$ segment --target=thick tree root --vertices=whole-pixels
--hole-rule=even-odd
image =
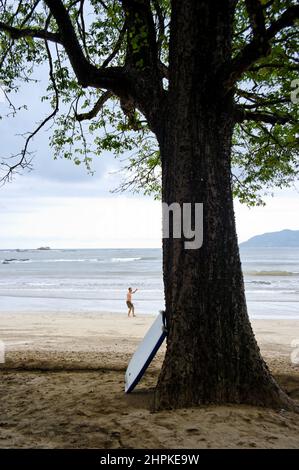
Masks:
[[[279,410],[289,411],[299,413],[299,404],[292,400],[279,386],[270,376],[269,390],[265,391],[257,390],[254,393],[251,389],[250,393],[244,393],[237,396],[233,392],[231,397],[221,391],[211,391],[209,400],[207,392],[204,397],[197,394],[192,388],[185,391],[176,385],[158,383],[154,396],[153,407],[153,411],[159,411],[164,410],[186,408],[204,405],[243,404]]]

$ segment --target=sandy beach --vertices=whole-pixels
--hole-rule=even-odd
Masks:
[[[47,313],[1,313],[0,324],[0,338],[5,344],[5,362],[1,364],[0,448],[161,448],[299,448],[299,416],[284,410],[277,411],[245,406],[210,406],[166,412],[152,413],[151,408],[151,399],[165,350],[163,346],[142,381],[131,395],[124,395],[124,373],[131,355],[155,317],[146,315],[128,319],[126,315],[89,313]],[[299,320],[254,320],[253,327],[262,352],[276,378],[291,397],[299,402],[299,364],[294,364],[295,352],[291,342],[299,338]],[[293,363],[290,357],[293,351]]]

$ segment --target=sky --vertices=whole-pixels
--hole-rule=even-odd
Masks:
[[[48,145],[49,132],[42,132],[34,139],[31,149],[36,151],[33,163],[33,171],[17,175],[13,182],[0,187],[0,249],[31,248],[46,246],[53,248],[106,248],[161,247],[161,203],[150,198],[129,193],[115,194],[110,192],[120,184],[120,162],[115,159],[113,155],[107,153],[100,157],[96,157],[93,163],[94,176],[88,175],[84,167],[76,166],[70,161],[54,160],[52,152]],[[275,191],[275,197],[265,197],[266,207],[248,208],[235,201],[235,209],[238,237],[240,242],[260,233],[289,229],[299,230],[299,193],[294,189]],[[24,86],[14,98],[15,104],[27,103],[28,111],[21,111],[15,119],[0,119],[0,157],[6,157],[21,149],[23,139],[19,134],[33,129],[35,124],[45,115],[47,104],[41,104],[39,100],[45,81],[45,72],[40,71],[40,84]],[[5,114],[8,108],[4,98],[0,91],[0,114]]]

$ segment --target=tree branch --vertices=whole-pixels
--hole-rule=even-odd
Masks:
[[[30,20],[34,12],[40,1],[41,0],[36,0],[34,4],[32,6],[25,18],[24,18],[19,26],[19,28],[23,28],[25,26],[26,22]],[[1,58],[0,65],[0,69],[1,69],[5,61],[13,46],[14,42],[15,41],[11,38],[10,44],[6,50],[3,54]],[[14,18],[18,15],[22,2],[21,0],[20,1],[17,8],[10,21],[13,22]],[[4,5],[4,9],[5,11],[5,7]]]
[[[247,111],[244,107],[240,105],[235,107],[234,118],[235,116],[235,122],[240,123],[244,121],[250,121],[262,122],[272,124],[283,124],[297,122],[291,115],[287,114],[269,113],[265,112],[253,111]]]
[[[102,65],[103,68],[107,66],[114,58],[118,52],[121,46],[124,39],[125,34],[127,29],[127,21],[126,19],[121,30],[118,38],[113,50],[110,54],[105,60]]]
[[[95,117],[99,112],[102,108],[106,101],[114,95],[111,91],[106,91],[108,92],[103,93],[97,101],[92,109],[88,112],[79,114],[80,113],[75,113],[76,120],[80,122],[84,120],[89,120]]]
[[[224,81],[227,88],[231,89],[234,85],[241,77],[243,73],[247,70],[259,59],[268,55],[271,51],[270,42],[281,30],[294,25],[295,21],[299,18],[299,6],[295,5],[290,7],[283,13],[279,19],[272,23],[266,31],[265,35],[262,40],[260,35],[254,37],[252,41],[244,47],[244,49],[232,60],[226,77]]]
[[[290,103],[291,101],[291,97],[283,97],[279,98],[275,97],[271,97],[260,94],[258,94],[244,90],[240,89],[236,89],[236,95],[245,99],[252,103],[253,104],[244,104],[240,105],[243,107],[250,108],[255,108],[263,106],[263,107],[267,106],[271,106],[279,104]]]
[[[53,63],[50,50],[46,40],[45,39],[45,44],[48,57],[49,69],[49,76],[53,86],[55,97],[55,106],[52,112],[38,125],[34,131],[30,133],[26,139],[25,144],[23,148],[19,154],[10,158],[20,156],[20,160],[10,166],[8,163],[1,163],[1,167],[6,168],[7,170],[4,176],[0,177],[0,184],[4,184],[5,182],[10,181],[13,175],[18,168],[24,169],[30,167],[30,162],[28,162],[27,157],[29,153],[28,148],[31,141],[46,124],[56,115],[59,110],[59,95],[55,80],[54,73]]]
[[[29,11],[27,15],[23,20],[21,26],[25,25],[32,17],[32,16],[40,2],[42,1],[40,0],[36,0]]]
[[[99,1],[99,2],[103,7],[104,9],[108,10],[108,6],[104,1],[100,0]]]
[[[12,39],[18,39],[22,38],[29,37],[46,40],[56,43],[62,44],[61,38],[60,38],[59,34],[50,32],[46,30],[41,30],[33,28],[21,28],[23,29],[13,27],[2,22],[0,22],[0,31],[3,31],[9,34]]]
[[[294,5],[290,7],[286,9],[286,10],[277,21],[273,22],[267,30],[267,35],[269,39],[271,39],[275,37],[277,33],[286,28],[294,25],[297,18],[298,20],[299,18],[299,5]]]
[[[85,0],[80,0],[80,3],[77,17],[76,18],[76,22],[78,27],[80,38],[81,38],[86,56],[89,61],[88,47],[87,49],[86,38],[86,32],[84,16],[84,4]],[[79,20],[80,17],[80,22]]]
[[[163,63],[161,62],[163,61],[159,61],[158,64],[158,68],[161,73],[163,77],[164,78],[169,79],[169,70],[167,66]]]
[[[260,0],[245,0],[246,7],[250,21],[251,26],[255,39],[259,41],[267,40],[266,36],[266,32],[264,12],[262,5]]]
[[[158,49],[158,56],[160,57],[162,42],[163,42],[163,38],[165,34],[165,21],[163,13],[159,0],[153,0],[153,4],[157,14],[158,22],[158,41],[157,45]]]
[[[249,70],[253,72],[257,72],[262,69],[265,68],[273,69],[278,68],[276,69],[283,68],[289,71],[299,71],[299,63],[298,65],[294,64],[288,64],[276,63],[272,62],[274,63],[268,63],[251,66]]]
[[[127,38],[125,67],[130,75],[130,79],[131,87],[128,96],[122,96],[120,102],[122,110],[128,118],[132,128],[138,127],[135,117],[135,108],[138,108],[145,116],[152,130],[154,123],[161,119],[162,109],[165,103],[162,76],[158,66],[158,49],[151,0],[120,0],[124,10],[128,24],[127,31]]]
[[[79,83],[83,87],[89,86],[111,90],[117,93],[121,90],[125,89],[126,82],[126,78],[123,72],[123,68],[119,67],[103,68],[99,69],[89,62],[84,55],[74,29],[69,15],[61,0],[44,0],[56,21],[58,26],[62,43],[70,61]]]
[[[149,67],[157,71],[158,52],[155,27],[153,17],[150,0],[121,0],[126,15],[128,28],[128,35],[127,48],[126,63],[131,65],[138,69],[144,69]]]

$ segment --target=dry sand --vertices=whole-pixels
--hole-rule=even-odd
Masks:
[[[151,398],[163,357],[164,348],[161,350],[134,393],[128,396],[124,395],[124,374],[129,358],[153,320],[149,315],[129,319],[125,316],[93,313],[83,314],[62,313],[52,314],[18,314],[8,313],[0,315],[0,339],[5,342],[6,350],[5,364],[1,364],[0,405],[0,447],[45,448],[252,448],[299,448],[299,416],[283,410],[276,411],[246,406],[209,406],[166,412],[152,413],[150,409]],[[299,338],[299,321],[281,320],[255,320],[253,326],[262,352],[275,376],[285,390],[299,403],[299,366],[291,362],[291,342]]]

